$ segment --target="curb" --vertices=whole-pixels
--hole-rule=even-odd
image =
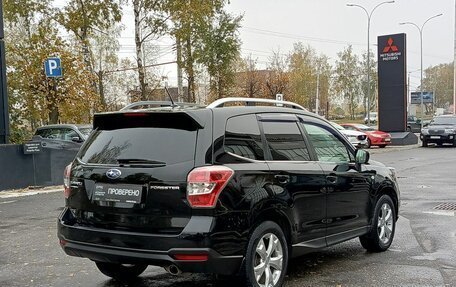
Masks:
[[[0,199],[13,198],[17,197],[30,196],[40,194],[46,194],[50,193],[61,192],[63,191],[63,186],[62,188],[54,189],[43,189],[39,190],[21,191],[14,190],[12,191],[1,191],[0,194]]]

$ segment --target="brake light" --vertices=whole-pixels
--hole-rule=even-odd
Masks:
[[[70,177],[72,164],[70,163],[69,165],[65,167],[64,172],[64,179],[63,177],[64,185],[64,197],[67,198],[70,196],[71,192],[70,181]]]
[[[211,208],[215,207],[218,197],[220,193],[234,174],[233,170],[224,166],[206,166],[204,167],[199,167],[194,169],[188,174],[187,181],[187,199],[191,206],[195,208]]]

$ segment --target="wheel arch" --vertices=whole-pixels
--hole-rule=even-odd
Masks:
[[[274,206],[269,208],[261,210],[263,211],[250,215],[252,216],[251,220],[253,228],[251,229],[251,233],[259,225],[263,222],[267,221],[271,221],[275,223],[280,227],[281,227],[287,241],[288,247],[290,249],[292,245],[294,240],[292,228],[292,223],[287,215],[282,209],[278,209],[277,206]]]
[[[399,199],[398,195],[396,191],[393,187],[389,186],[384,186],[380,188],[378,193],[377,196],[377,200],[383,195],[387,195],[392,199],[396,213],[396,220],[398,219],[399,215],[399,207],[400,207],[399,203]]]

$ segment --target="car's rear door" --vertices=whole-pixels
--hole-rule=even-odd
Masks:
[[[326,211],[325,178],[322,170],[317,162],[313,160],[309,151],[307,143],[298,124],[298,118],[293,114],[271,113],[258,115],[268,148],[269,153],[267,163],[271,171],[274,189],[278,195],[287,203],[290,208],[293,228],[295,228],[298,235],[297,242],[301,243],[303,247],[317,248],[325,246],[325,241],[326,223],[325,225]]]
[[[318,163],[324,171],[326,177],[327,207],[326,221],[327,223],[327,243],[330,245],[364,233],[369,223],[369,218],[371,210],[370,201],[371,178],[372,174],[369,172],[359,172],[354,161],[354,149],[337,131],[323,121],[315,118],[300,116],[301,123],[310,142],[318,158]]]

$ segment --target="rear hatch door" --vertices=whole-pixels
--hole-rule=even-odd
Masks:
[[[197,142],[198,131],[204,127],[186,113],[143,113],[136,112],[100,115],[95,117],[93,132],[79,152],[73,167],[71,182],[72,192],[67,204],[75,210],[79,224],[111,229],[157,233],[177,234],[184,228],[191,215],[191,209],[186,202],[186,179],[188,172],[195,167],[195,149]]]

